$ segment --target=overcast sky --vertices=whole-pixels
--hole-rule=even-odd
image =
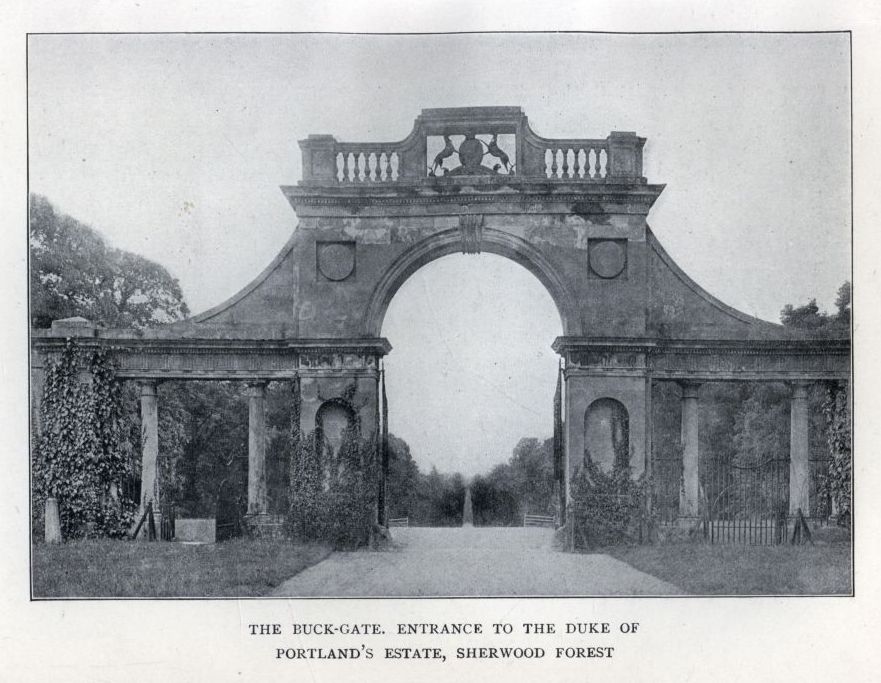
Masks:
[[[397,140],[406,136],[421,108],[478,105],[520,105],[539,134],[549,137],[605,137],[610,130],[633,130],[646,138],[644,172],[650,181],[668,185],[648,217],[657,237],[682,268],[711,293],[745,312],[776,321],[783,305],[817,298],[822,308],[831,308],[836,290],[850,272],[849,56],[847,35],[698,35],[694,36],[535,35],[379,36],[31,36],[29,43],[30,187],[64,211],[100,230],[112,244],[159,261],[179,278],[191,309],[197,313],[237,293],[276,255],[296,225],[296,218],[277,186],[301,179],[298,140],[312,133],[332,133],[342,140]],[[549,437],[556,359],[548,347],[561,328],[551,299],[531,273],[499,257],[458,255],[436,261],[417,272],[393,299],[383,331],[395,347],[387,362],[392,429],[409,442],[420,465],[475,474],[508,457],[519,436]]]

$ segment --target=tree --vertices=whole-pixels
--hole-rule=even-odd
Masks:
[[[783,325],[790,327],[802,329],[813,330],[824,327],[828,322],[826,314],[820,312],[817,304],[816,299],[812,299],[806,304],[795,308],[792,304],[787,304],[781,312],[781,321]]]
[[[402,439],[393,434],[389,434],[389,448],[390,452],[388,477],[387,481],[388,503],[391,517],[410,517],[415,520],[418,507],[420,471],[417,464],[413,459],[409,445]]]
[[[514,482],[514,491],[523,509],[532,513],[541,514],[548,512],[552,505],[554,483],[553,478],[553,439],[547,439],[542,442],[535,438],[525,438],[520,440],[514,449],[509,464]]]
[[[836,319],[839,325],[849,330],[851,319],[851,282],[845,281],[838,290],[835,302],[837,309]]]
[[[828,333],[837,336],[847,335],[850,331],[851,309],[851,285],[850,281],[845,281],[839,288],[836,295],[835,304],[837,310],[835,314],[829,314],[820,311],[815,299],[811,299],[807,304],[796,307],[790,304],[786,305],[781,312],[781,323],[788,327]]]
[[[57,211],[47,198],[32,194],[29,199],[29,215],[31,323],[35,328],[48,328],[53,320],[76,316],[80,316],[106,326],[143,328],[155,324],[171,322],[187,317],[188,311],[179,283],[164,267],[139,255],[110,247],[98,232],[73,218]]]

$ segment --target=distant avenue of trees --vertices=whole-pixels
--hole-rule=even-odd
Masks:
[[[475,476],[469,483],[460,473],[440,473],[433,466],[428,473],[421,472],[413,458],[407,442],[390,434],[390,456],[389,491],[390,511],[391,517],[409,517],[411,525],[432,526],[457,526],[461,524],[466,487],[471,486],[474,525],[497,526],[520,525],[524,513],[550,513],[553,492],[552,439],[543,442],[535,438],[523,438],[516,445],[508,462],[497,465],[487,474]]]

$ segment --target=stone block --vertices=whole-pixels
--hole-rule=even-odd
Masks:
[[[58,543],[62,541],[59,510],[57,500],[52,497],[46,498],[45,507],[44,525],[45,539],[45,543]]]
[[[175,520],[175,540],[181,542],[191,542],[212,543],[216,542],[216,519],[212,518],[179,518]]]

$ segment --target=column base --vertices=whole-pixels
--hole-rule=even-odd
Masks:
[[[266,513],[250,513],[244,516],[244,527],[245,535],[250,538],[276,540],[285,538],[285,517],[282,515],[278,515]]]

